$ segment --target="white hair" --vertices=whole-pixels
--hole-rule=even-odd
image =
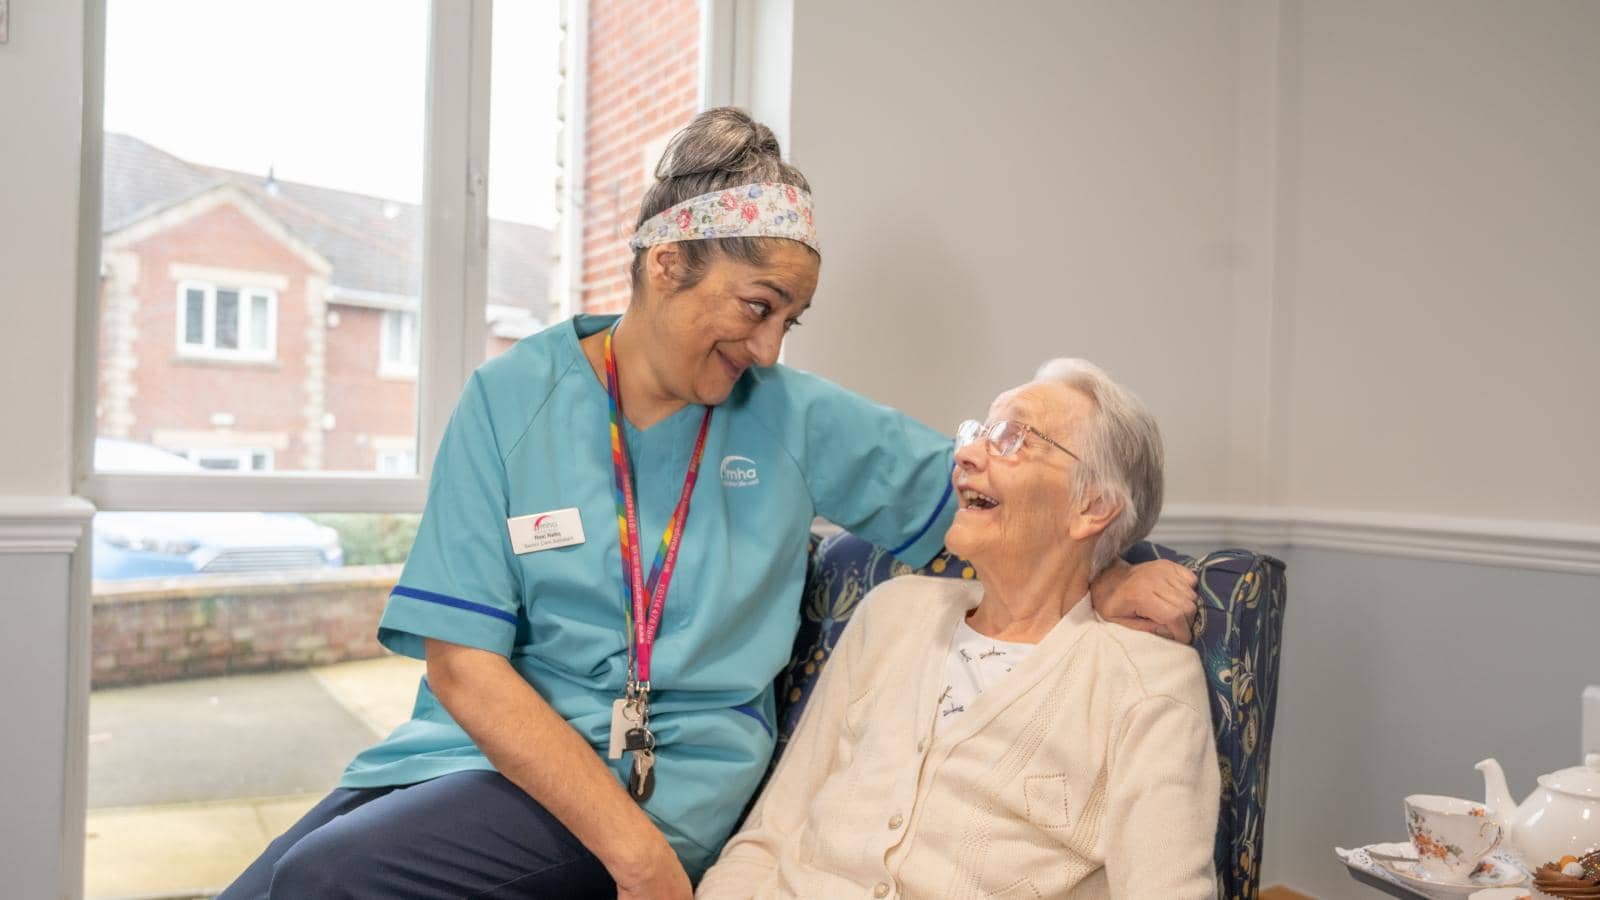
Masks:
[[[1034,380],[1063,384],[1088,396],[1095,405],[1094,417],[1077,429],[1074,451],[1080,458],[1072,489],[1075,507],[1094,492],[1121,508],[1100,535],[1093,552],[1092,565],[1095,576],[1151,531],[1161,511],[1164,486],[1162,441],[1157,423],[1138,397],[1114,382],[1104,370],[1084,359],[1058,358],[1043,363]]]

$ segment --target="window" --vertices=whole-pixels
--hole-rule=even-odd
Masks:
[[[100,506],[92,527],[87,769],[68,776],[87,782],[84,894],[90,897],[209,895],[220,889],[336,782],[344,763],[406,718],[420,672],[416,663],[389,657],[376,642],[377,617],[409,545],[425,490],[417,465],[419,433],[431,451],[473,359],[459,350],[464,260],[468,253],[467,152],[430,134],[469,132],[470,83],[429,58],[468,59],[477,3],[448,0],[163,0],[89,0],[105,5],[104,69],[89,76],[104,85],[103,129],[85,136],[99,143],[98,228],[88,225],[79,244],[100,281],[85,285],[79,433],[99,458],[79,460],[79,490]],[[375,358],[394,336],[394,356],[412,375],[400,383],[381,380]],[[457,210],[448,225],[423,231],[430,203]],[[378,441],[390,457],[376,473]],[[424,200],[425,177],[442,187]],[[424,358],[425,340],[445,352]]]
[[[408,551],[438,440],[467,376],[486,358],[582,306],[586,267],[616,281],[610,260],[586,256],[591,242],[619,253],[620,239],[586,240],[578,215],[593,215],[603,230],[638,196],[646,146],[688,119],[697,103],[699,0],[670,0],[673,30],[654,54],[635,30],[586,32],[589,20],[617,19],[620,0],[501,2],[490,0],[166,0],[90,0],[90,48],[105,46],[103,61],[90,58],[85,96],[105,98],[87,110],[86,158],[104,163],[84,188],[100,209],[79,237],[84,270],[102,273],[80,299],[79,436],[78,491],[96,502],[89,697],[89,737],[88,796],[87,896],[165,895],[223,886],[332,785],[349,758],[407,718],[421,671],[415,661],[383,656],[374,639],[386,588]],[[628,105],[627,90],[657,82],[672,86],[663,110]],[[592,98],[587,85],[627,72],[629,84]],[[250,710],[292,709],[311,729],[283,729],[283,717]],[[267,764],[238,765],[245,744]],[[586,172],[583,152],[611,160]],[[210,835],[200,854],[183,835]],[[646,72],[628,60],[645,56],[660,63]]]
[[[185,355],[270,361],[276,355],[276,295],[270,291],[187,282],[180,285],[180,300],[177,305],[178,315],[179,350]]]
[[[407,450],[378,450],[376,470],[381,474],[390,475],[408,475],[414,473],[416,464],[414,452]]]
[[[440,271],[458,270],[465,235],[425,234],[423,186],[429,164],[453,167],[457,194],[441,190],[432,202],[448,205],[465,199],[464,158],[429,152],[430,96],[437,128],[465,133],[470,84],[430,87],[430,52],[459,57],[470,51],[474,5],[425,0],[349,0],[331,5],[305,0],[172,0],[154,5],[136,0],[106,0],[100,200],[98,316],[92,435],[206,454],[195,459],[212,472],[188,488],[176,474],[138,481],[110,472],[82,489],[103,507],[218,502],[219,491],[242,509],[273,502],[304,509],[340,492],[329,482],[358,480],[344,496],[374,492],[371,434],[408,435],[413,453],[425,417],[435,446],[445,417],[417,392],[424,335],[433,327],[454,328],[456,318],[441,306],[438,326],[430,325],[423,261],[433,247]],[[434,406],[446,409],[474,360],[443,358]],[[424,490],[413,472],[385,492],[415,506]],[[465,289],[459,284],[438,291],[456,305]],[[137,483],[148,488],[145,497],[118,497]],[[409,321],[390,323],[389,310],[409,310]],[[437,336],[446,347],[460,342],[445,331]],[[273,487],[246,483],[270,474]],[[285,58],[320,62],[283,66]],[[373,359],[384,346],[383,373]]]
[[[383,313],[380,347],[379,374],[389,377],[415,377],[418,368],[419,350],[419,317],[415,311],[390,310]]]
[[[272,470],[273,454],[272,449],[221,449],[209,448],[185,451],[184,456],[199,465],[202,469],[214,471],[248,471],[263,472]]]

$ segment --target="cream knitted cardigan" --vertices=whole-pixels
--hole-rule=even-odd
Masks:
[[[769,784],[748,819],[699,886],[698,897],[908,898],[1215,898],[1212,848],[1219,803],[1219,778],[1203,675],[1196,653],[1184,645],[1106,623],[1081,601],[1008,676],[978,697],[962,714],[933,727],[945,659],[956,622],[981,599],[981,586],[970,581],[904,575],[876,587],[847,627]]]

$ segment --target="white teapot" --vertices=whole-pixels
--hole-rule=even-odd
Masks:
[[[1475,768],[1484,774],[1486,805],[1505,833],[1505,842],[1530,870],[1569,854],[1577,856],[1600,845],[1600,753],[1588,753],[1583,764],[1538,777],[1539,787],[1518,806],[1510,793],[1500,764],[1494,758],[1479,762]]]

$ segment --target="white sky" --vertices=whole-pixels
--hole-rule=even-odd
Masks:
[[[421,198],[428,17],[427,0],[108,0],[105,129],[130,134],[188,161],[264,174],[270,165],[279,179],[320,185],[416,203]],[[557,0],[498,0],[495,4],[491,101],[490,216],[553,226],[559,45]]]

